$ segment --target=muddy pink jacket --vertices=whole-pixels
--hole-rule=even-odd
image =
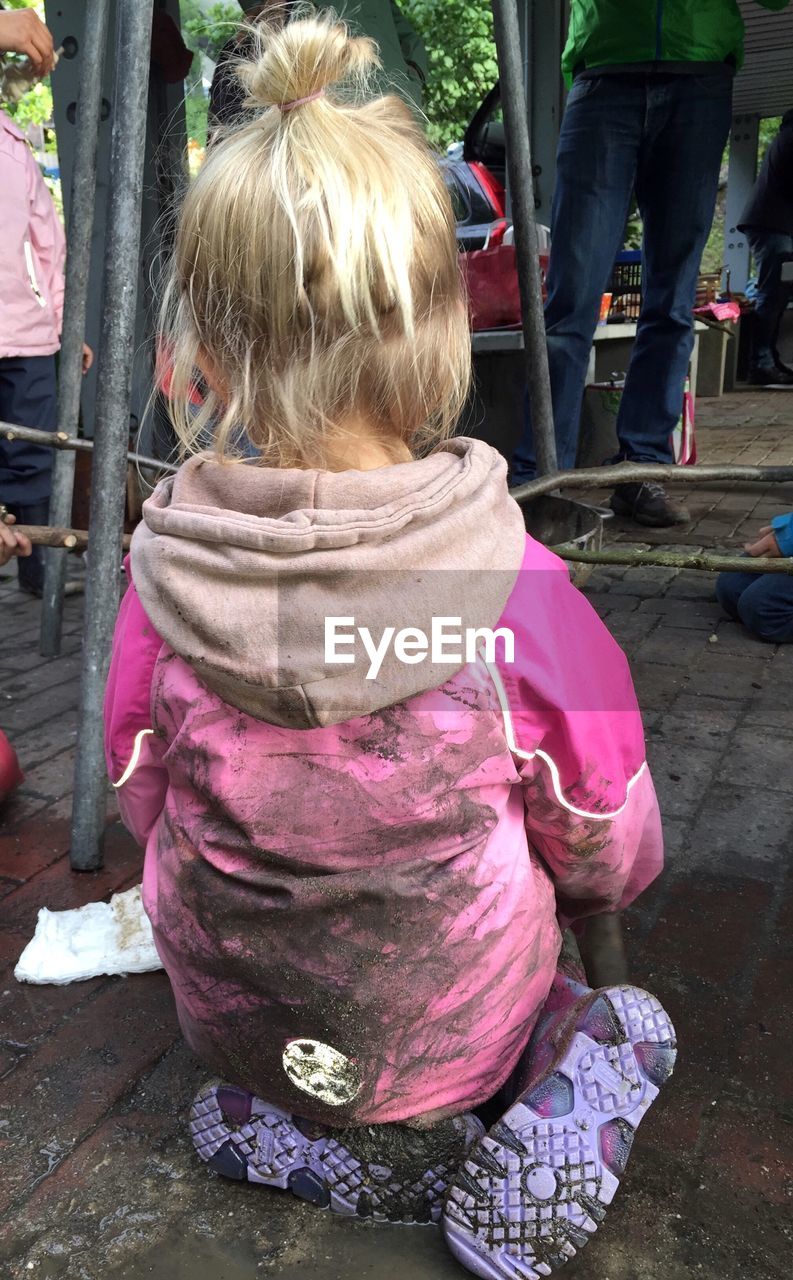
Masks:
[[[5,113],[0,110],[0,224],[2,228],[2,250],[0,254],[0,358],[51,355],[59,349],[62,323],[64,284],[65,240],[62,226],[38,166],[23,133]]]
[[[149,498],[131,552],[132,579],[118,621],[106,703],[107,759],[124,820],[145,847],[144,898],[186,1037],[212,1070],[294,1112],[333,1124],[399,1121],[430,1111],[459,1112],[490,1097],[515,1067],[550,987],[560,946],[560,923],[628,904],[658,873],[662,860],[659,816],[627,661],[557,558],[525,535],[519,509],[507,494],[504,463],[487,445],[457,439],[427,459],[367,473],[280,472],[193,459]],[[387,625],[429,631],[433,618],[453,618],[460,629],[501,628],[514,636],[514,661],[501,640],[435,662],[387,658],[374,681],[355,646],[339,646],[352,662],[331,664],[322,640],[328,616],[353,618],[379,636]]]

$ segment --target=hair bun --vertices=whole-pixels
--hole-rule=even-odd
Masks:
[[[380,66],[376,43],[368,37],[355,37],[331,9],[322,14],[295,20],[279,26],[273,23],[261,22],[250,28],[254,41],[254,54],[240,63],[238,74],[248,93],[248,106],[266,108],[319,97],[330,86],[343,83],[363,84],[374,69]]]

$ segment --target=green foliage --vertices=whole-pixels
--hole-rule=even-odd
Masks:
[[[244,15],[236,2],[218,2],[205,9],[195,0],[181,0],[182,30],[185,43],[195,52],[202,53],[214,62],[221,48],[233,35],[240,25]]]
[[[187,138],[204,149],[207,144],[208,101],[199,87],[199,90],[188,93],[185,99],[186,128]]]
[[[25,130],[30,126],[51,126],[53,111],[53,101],[49,81],[45,80],[32,86],[17,104],[5,103],[3,109],[14,119],[21,129]],[[46,133],[47,149],[54,149],[54,136],[50,128]]]
[[[428,51],[430,71],[425,92],[424,108],[429,120],[429,134],[432,141],[441,148],[461,139],[467,125],[482,100],[498,79],[498,70],[493,32],[492,8],[489,0],[399,0],[399,7],[424,39]]]
[[[714,220],[703,256],[701,270],[706,273],[715,273],[722,270],[724,263],[726,180],[729,162],[729,144],[722,158],[722,181],[717,202]],[[781,117],[769,117],[759,122],[758,170],[771,143],[777,135],[781,122]]]
[[[201,82],[200,54],[215,62],[219,52],[239,27],[244,15],[236,2],[215,3],[208,7],[202,7],[197,0],[180,0],[183,38],[190,49],[199,56],[194,64],[193,83],[188,83],[185,102],[187,135],[190,140],[202,148],[207,144],[207,101]]]
[[[643,231],[643,224],[636,201],[634,196],[631,203],[631,209],[626,226],[624,240],[624,249],[631,250],[641,249],[642,245]]]
[[[766,151],[775,138],[781,125],[782,116],[765,118],[760,121],[759,132],[758,167],[762,162],[765,156]]]

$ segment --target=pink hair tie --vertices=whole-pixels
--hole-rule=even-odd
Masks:
[[[323,87],[306,96],[295,100],[278,104],[282,113],[289,112],[300,106],[312,101],[324,95],[325,91]]]

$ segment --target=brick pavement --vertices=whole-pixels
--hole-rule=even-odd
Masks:
[[[638,1138],[625,1185],[600,1233],[568,1270],[583,1280],[775,1280],[789,1274],[793,1169],[793,1074],[790,1069],[793,899],[789,856],[793,818],[793,650],[761,645],[719,614],[710,574],[608,568],[593,572],[585,590],[630,656],[647,725],[649,752],[665,818],[668,858],[666,874],[626,916],[632,978],[660,994],[679,1027],[680,1065],[661,1106],[651,1112]],[[107,896],[140,876],[140,855],[110,810],[106,868],[81,877],[67,870],[68,818],[76,720],[80,601],[67,601],[64,656],[54,663],[36,654],[37,604],[18,596],[7,573],[0,580],[0,721],[12,734],[27,773],[26,784],[0,815],[0,1277],[248,1280],[268,1275],[337,1278],[361,1274],[380,1280],[461,1276],[432,1229],[376,1228],[335,1220],[282,1196],[209,1178],[192,1157],[182,1116],[204,1073],[181,1043],[164,975],[98,980],[63,988],[18,986],[10,973],[43,905],[60,909]],[[699,404],[702,460],[792,461],[793,396],[768,393]],[[690,495],[694,523],[685,529],[642,534],[642,542],[736,545],[793,495],[732,486]],[[610,536],[636,541],[636,529],[615,520]]]

